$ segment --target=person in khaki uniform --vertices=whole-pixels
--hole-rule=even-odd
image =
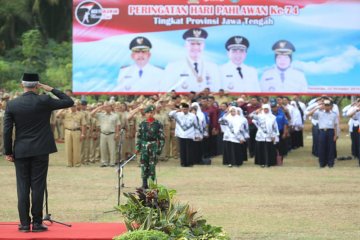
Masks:
[[[77,106],[75,105],[68,109],[63,109],[58,112],[57,117],[63,118],[63,123],[65,131],[65,152],[67,159],[67,167],[81,167],[81,142],[85,137],[86,124],[86,120],[84,116],[81,112],[77,111]]]
[[[176,122],[175,119],[170,119],[170,135],[169,140],[170,146],[169,148],[171,152],[170,151],[169,156],[175,159],[178,159],[179,157],[179,151],[178,144],[179,146],[178,139],[175,135]]]
[[[169,160],[167,159],[171,158],[171,121],[173,121],[169,118],[168,114],[170,111],[171,110],[168,104],[168,101],[164,98],[160,98],[159,102],[161,103],[163,111],[162,111],[165,116],[166,114],[166,118],[164,119],[163,128],[164,132],[165,140],[164,148],[163,149],[162,154],[164,154],[166,159]]]
[[[120,147],[120,143],[122,140],[122,131],[123,130],[119,129],[119,137],[115,139],[115,163],[118,163],[121,159],[121,155],[119,145]],[[117,116],[118,114],[119,121],[119,125],[123,127],[124,126],[121,118],[120,109],[120,102],[117,101],[112,103],[111,99],[110,102],[112,106],[113,111]]]
[[[55,135],[55,131],[56,119],[56,112],[54,111],[52,111],[50,118],[50,124],[52,133]]]
[[[216,102],[217,102],[219,106],[223,103],[230,103],[232,101],[230,96],[227,95],[223,89],[220,89],[216,95],[214,97]]]
[[[0,157],[3,153],[3,127],[4,115],[4,111],[2,107],[2,105],[0,102]]]
[[[126,136],[128,129],[128,125],[127,116],[128,114],[127,109],[127,105],[124,103],[117,102],[115,109],[115,112],[119,115],[120,123],[121,128],[119,141],[117,143],[117,148],[119,152],[119,150],[122,151],[118,153],[119,155],[119,159],[127,159],[131,151],[129,148],[128,144],[126,142]],[[120,150],[120,146],[121,144],[121,148]]]
[[[134,137],[135,143],[137,142],[137,138],[138,128],[139,123],[147,119],[146,118],[144,111],[145,107],[145,104],[141,104],[139,105],[131,111],[129,113],[127,118],[129,122],[130,121],[132,120],[134,123],[134,131],[135,135]],[[144,96],[140,96],[137,101],[140,101],[138,100]],[[139,160],[138,157],[137,160]]]
[[[170,127],[168,114],[163,108],[163,107],[159,101],[155,106],[155,113],[154,118],[160,122],[162,124],[163,128],[164,135],[165,135],[164,129],[166,124],[167,124],[170,131]],[[169,160],[169,156],[168,155],[167,156],[165,151],[162,151],[159,157],[159,160],[162,161],[167,161]],[[168,143],[164,142],[164,146],[166,145],[170,145]],[[166,136],[163,137],[165,137],[166,140]]]
[[[56,135],[56,138],[57,142],[63,142],[64,140],[64,131],[62,119],[63,118],[55,117],[56,121],[55,119],[55,131],[54,135]],[[57,114],[56,113],[60,110],[56,110],[55,112],[55,116],[57,116]]]
[[[6,109],[7,102],[8,102],[10,98],[10,94],[8,93],[4,93],[2,97],[1,98],[1,102],[3,109]]]
[[[97,130],[98,126],[98,122],[96,118],[97,117],[92,117],[90,114],[90,120],[89,124],[90,128],[89,139],[89,159],[91,163],[100,162],[100,153],[99,142],[100,137],[98,132]],[[89,110],[91,112],[94,108],[95,110],[95,104],[93,104]]]
[[[125,112],[125,118],[126,126],[125,139],[123,147],[125,151],[125,156],[128,157],[132,155],[135,151],[135,145],[136,127],[136,122],[135,118],[133,118],[129,119],[129,115],[130,113],[128,109],[126,109]]]
[[[111,104],[107,102],[102,106],[96,108],[91,112],[91,116],[95,116],[98,121],[98,126],[99,126],[98,130],[100,130],[100,145],[101,163],[101,167],[108,167],[106,166],[114,167],[116,159],[116,141],[119,137],[120,121],[119,116],[114,112]]]
[[[84,165],[88,165],[90,162],[90,157],[89,159],[90,151],[90,140],[91,136],[90,127],[90,113],[87,109],[87,101],[81,101],[81,103],[79,107],[79,111],[84,115],[87,125],[86,123],[85,133],[85,137],[81,143],[81,163]]]

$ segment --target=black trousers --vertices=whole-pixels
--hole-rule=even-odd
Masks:
[[[218,135],[217,136],[217,144],[218,150],[217,148],[219,155],[225,154],[224,153],[224,149],[223,134],[224,136],[223,132],[220,131]]]
[[[358,137],[360,134],[358,132],[359,127],[357,126],[358,127],[353,127],[351,134],[351,151],[353,156],[359,158],[360,160],[359,155],[359,137]]]
[[[181,166],[188,167],[186,166],[191,166],[195,163],[194,157],[195,159],[194,154],[195,149],[194,146],[194,141],[191,139],[182,138],[178,138],[179,140],[180,152],[180,156]],[[197,155],[196,153],[195,155]]]
[[[45,155],[23,158],[15,158],[15,165],[17,185],[18,205],[18,209],[20,221],[22,225],[28,225],[31,223],[31,219],[29,215],[30,207],[30,189],[31,191],[31,212],[33,223],[42,223],[43,215],[43,211],[44,193],[46,185],[46,181],[48,169],[49,159],[49,154]]]
[[[286,139],[282,138],[283,132],[283,130],[280,130],[279,133],[279,142],[277,142],[275,146],[279,154],[279,155],[283,157],[287,155],[288,151],[287,146]]]
[[[318,125],[313,125],[312,128],[312,136],[313,140],[312,147],[312,153],[314,156],[318,157],[318,150],[319,134],[319,129]]]
[[[336,150],[335,151],[336,146],[336,142],[334,140],[334,129],[322,130],[320,128],[319,133],[319,142],[318,146],[319,160],[320,167],[324,167],[326,166],[333,167],[334,165],[335,156]]]
[[[225,165],[229,164],[237,166],[241,166],[242,165],[244,160],[246,159],[247,161],[247,151],[245,143],[239,144],[241,143],[236,143],[228,141],[224,141],[224,145],[223,164]]]
[[[210,128],[209,131],[209,137],[207,138],[206,139],[208,145],[206,146],[208,147],[206,156],[204,157],[210,158],[208,157],[213,157],[218,155],[221,153],[218,150],[217,141],[218,135],[213,135],[212,132],[213,129]]]
[[[203,142],[202,140],[200,141],[193,141],[193,162],[194,160],[193,164],[202,164],[203,160],[202,162],[203,156]]]
[[[303,141],[303,132],[302,130],[296,131],[298,130],[295,130],[291,132],[291,145],[292,149],[296,149],[300,147],[303,147],[304,146]]]
[[[250,158],[252,158],[255,154],[255,149],[256,141],[255,139],[257,131],[257,127],[254,124],[250,124],[249,127],[249,135],[250,137],[248,141],[248,146]]]
[[[274,143],[272,142],[261,141],[257,141],[256,143],[255,156],[255,164],[260,165],[271,166],[275,166],[277,162],[276,161],[276,149]]]

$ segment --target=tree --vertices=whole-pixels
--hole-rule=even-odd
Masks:
[[[4,44],[4,48],[7,49],[15,47],[16,45],[20,43],[19,38],[23,32],[31,28],[32,24],[31,3],[30,1],[16,0],[6,1],[8,0],[0,0],[0,39],[2,39],[2,44]]]
[[[33,0],[32,12],[34,17],[35,26],[39,28],[46,40],[50,38],[55,40],[59,42],[71,39],[72,19],[72,0]]]
[[[42,38],[41,34],[39,30],[28,30],[30,31],[25,32],[22,37],[22,52],[25,58],[23,62],[25,66],[25,71],[33,71],[40,72],[45,69],[45,64],[43,60],[45,55],[44,48],[44,42]]]

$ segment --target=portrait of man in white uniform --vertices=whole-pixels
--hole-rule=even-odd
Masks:
[[[161,81],[164,77],[164,70],[160,68],[149,63],[151,56],[151,52],[152,44],[146,37],[138,36],[131,41],[129,47],[131,51],[131,57],[135,63],[133,65],[121,67],[117,82],[118,84],[115,90],[119,92],[158,92],[160,89]]]
[[[175,90],[178,92],[187,92],[194,91],[199,92],[209,87],[212,92],[217,91],[221,88],[218,66],[216,64],[206,60],[203,57],[205,46],[205,41],[209,34],[204,29],[198,28],[188,29],[183,35],[183,39],[185,40],[185,46],[186,56],[182,59],[178,61],[169,63],[165,68],[166,76],[166,84],[168,91]]]
[[[248,39],[242,36],[233,36],[227,40],[225,46],[229,60],[228,62],[220,66],[222,85],[224,90],[230,92],[247,92],[256,93],[260,92],[260,88],[258,78],[257,70],[253,67],[243,64],[247,56],[247,51],[249,47],[249,43]]]

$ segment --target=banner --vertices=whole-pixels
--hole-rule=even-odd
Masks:
[[[213,93],[222,89],[230,93],[240,93],[262,95],[280,95],[300,94],[305,95],[328,94],[360,94],[360,2],[353,0],[336,1],[332,0],[198,0],[141,0],[137,1],[123,0],[73,0],[73,92],[79,94],[149,94],[169,92],[175,90],[180,93],[194,91],[198,92],[208,87]]]

